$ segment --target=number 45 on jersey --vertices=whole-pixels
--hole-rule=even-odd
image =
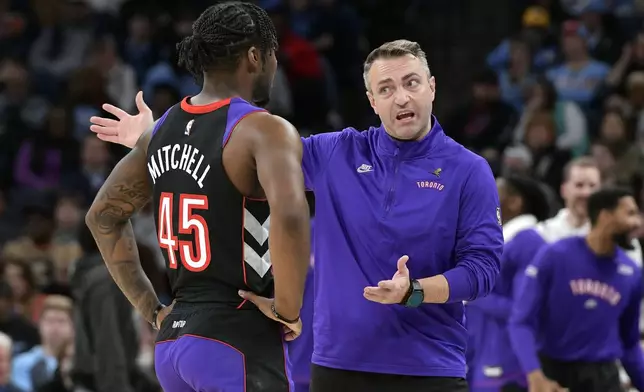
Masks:
[[[178,234],[193,235],[193,240],[179,240],[173,229],[173,219],[174,193],[162,192],[160,196],[158,220],[158,238],[160,247],[168,251],[169,268],[177,270],[177,250],[182,264],[188,271],[197,272],[205,270],[210,263],[211,258],[208,227],[203,217],[194,213],[195,210],[208,210],[208,197],[203,195],[179,194]]]

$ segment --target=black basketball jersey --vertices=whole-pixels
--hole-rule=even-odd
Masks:
[[[263,200],[254,200],[243,196],[234,186],[224,170],[222,158],[224,148],[235,126],[248,114],[262,110],[239,98],[231,98],[218,102],[201,106],[190,105],[186,99],[166,112],[157,122],[148,149],[148,168],[153,184],[153,199],[159,244],[166,261],[174,299],[185,302],[225,302],[238,304],[242,301],[237,294],[238,289],[248,290],[264,295],[272,295],[272,275],[268,241],[270,219],[268,203]]]

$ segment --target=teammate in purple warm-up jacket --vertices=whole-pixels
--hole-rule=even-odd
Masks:
[[[478,392],[522,391],[525,386],[525,377],[513,353],[507,332],[507,325],[512,303],[514,280],[522,270],[519,266],[535,253],[528,253],[544,243],[531,229],[540,221],[548,218],[550,210],[547,197],[539,183],[527,177],[510,176],[506,178],[498,178],[497,184],[501,206],[503,222],[503,236],[506,243],[501,261],[501,272],[493,291],[487,296],[467,303],[467,325],[470,338],[468,346],[468,379],[471,392]]]
[[[629,248],[629,235],[641,222],[635,200],[628,192],[617,189],[605,189],[592,194],[588,202],[588,213],[591,224],[590,233],[585,237],[572,237],[544,246],[526,269],[510,316],[509,331],[514,350],[524,371],[528,376],[530,387],[536,390],[556,390],[560,386],[572,391],[599,392],[621,391],[621,383],[616,363],[619,359],[636,389],[644,391],[644,354],[639,342],[639,321],[642,290],[642,272],[620,247]]]

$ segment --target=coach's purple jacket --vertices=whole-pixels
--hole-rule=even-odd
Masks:
[[[465,354],[467,339],[463,301],[470,301],[489,293],[495,284],[503,245],[498,196],[494,178],[486,161],[449,138],[434,118],[432,131],[420,141],[400,142],[389,137],[382,126],[362,132],[349,128],[344,131],[317,135],[304,139],[303,168],[307,187],[315,192],[316,197],[314,350],[312,362],[321,366],[349,370],[406,375],[460,377],[466,376]],[[396,271],[396,261],[403,255],[410,255],[408,266],[414,279],[443,274],[449,283],[450,297],[447,304],[424,304],[414,310],[398,305],[384,305],[367,301],[363,296],[364,287],[377,285],[378,281],[391,278]]]

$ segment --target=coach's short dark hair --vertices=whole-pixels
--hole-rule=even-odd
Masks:
[[[204,72],[215,70],[231,71],[236,68],[244,54],[253,46],[257,47],[265,57],[269,50],[276,50],[278,46],[276,31],[272,21],[264,10],[254,4],[234,1],[228,1],[211,6],[205,10],[193,24],[192,29],[192,35],[186,37],[177,45],[179,65],[184,67],[197,78],[201,78]]]
[[[368,74],[374,62],[379,59],[385,59],[396,58],[410,55],[419,59],[426,68],[429,76],[430,71],[425,53],[417,42],[406,40],[397,40],[393,41],[387,42],[372,51],[364,62],[363,75],[365,86],[369,91]]]
[[[531,214],[536,217],[538,221],[542,221],[550,217],[550,208],[547,196],[539,182],[528,177],[511,175],[505,178],[507,189],[510,194],[517,195],[523,200],[523,213]]]
[[[614,211],[618,206],[621,199],[625,197],[633,197],[632,192],[628,189],[616,187],[607,187],[594,192],[589,198],[587,204],[588,214],[592,227],[596,224],[600,214],[603,211]]]

